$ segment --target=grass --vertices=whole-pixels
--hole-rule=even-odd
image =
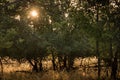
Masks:
[[[3,80],[97,80],[97,69],[93,68],[91,68],[87,69],[89,68],[82,69],[84,68],[80,68],[77,70],[72,70],[69,72],[62,70],[64,71],[56,71],[50,70],[37,73],[33,72],[29,72],[31,71],[31,66],[27,63],[18,64],[17,62],[13,64],[4,64],[4,73]],[[110,74],[109,74],[109,78],[107,75],[106,77],[106,72],[104,68],[103,67],[101,73],[101,77],[102,79],[100,80],[110,80]],[[75,62],[75,66],[79,66],[80,62],[79,60],[77,61],[77,59]],[[48,67],[52,67],[50,65],[52,64],[49,64],[49,66],[47,64],[47,68]],[[107,68],[109,72],[108,73],[110,73],[110,68],[109,70],[109,68]],[[119,76],[120,78],[120,73]],[[48,68],[50,69],[52,68]],[[17,71],[19,72],[16,72]]]
[[[85,75],[82,73],[78,71],[73,71],[69,72],[63,71],[58,72],[56,71],[50,70],[47,72],[33,73],[20,72],[16,72],[6,73],[4,75],[4,80],[95,80],[96,77],[93,75],[94,76],[89,76]]]
[[[4,79],[2,80],[97,80],[97,71],[86,72],[79,70],[73,70],[69,72],[65,71],[58,71],[60,72],[56,71],[50,70],[49,71],[36,73],[34,72],[16,72],[4,73]],[[102,75],[101,77],[103,78],[100,80],[110,80],[110,78],[108,77],[106,77]],[[102,72],[101,74],[103,74]]]

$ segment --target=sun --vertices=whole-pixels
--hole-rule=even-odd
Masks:
[[[30,13],[31,16],[34,17],[38,17],[38,12],[35,10],[31,10]]]

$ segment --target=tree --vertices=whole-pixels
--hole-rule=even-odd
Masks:
[[[2,78],[3,74],[3,66],[2,61],[3,57],[10,55],[9,54],[7,51],[7,49],[9,49],[13,44],[13,40],[17,33],[15,29],[10,26],[10,24],[14,23],[13,22],[13,19],[8,16],[4,17],[0,16],[1,20],[0,21],[1,22],[0,25],[0,59],[1,73],[0,78]],[[8,21],[11,20],[11,22]],[[16,26],[14,25],[13,25],[11,26]]]

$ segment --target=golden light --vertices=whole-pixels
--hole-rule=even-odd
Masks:
[[[30,12],[30,16],[36,18],[34,17],[38,17],[38,13],[37,10],[31,10]]]

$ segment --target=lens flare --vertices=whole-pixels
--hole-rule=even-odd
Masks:
[[[32,10],[30,13],[31,16],[34,17],[38,17],[38,12],[36,10]]]

